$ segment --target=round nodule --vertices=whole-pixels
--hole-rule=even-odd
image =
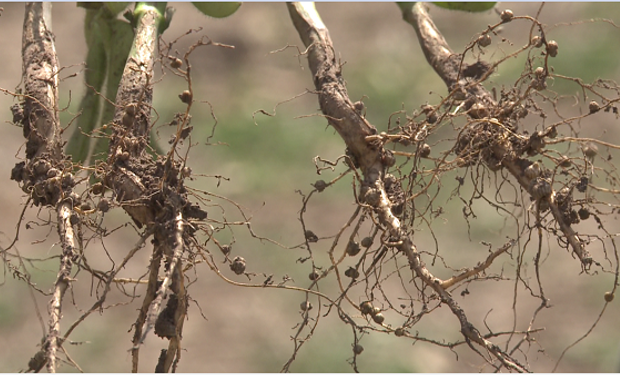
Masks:
[[[358,344],[355,344],[353,347],[353,352],[357,355],[361,354],[362,353],[364,349],[362,345]]]
[[[365,315],[371,314],[373,311],[373,306],[371,302],[369,301],[365,301],[361,303],[360,304],[360,311]]]
[[[312,309],[313,308],[312,304],[308,301],[303,301],[302,303],[301,301],[300,307],[302,311],[308,311]]]
[[[492,41],[490,35],[486,34],[482,35],[478,38],[478,44],[482,47],[486,47],[490,45]]]
[[[505,23],[509,22],[513,19],[514,15],[513,11],[509,9],[505,9],[507,10],[502,11],[500,15],[500,19]]]
[[[234,258],[234,259],[230,266],[230,268],[235,274],[240,275],[244,273],[246,268],[246,263],[244,258],[238,256]]]

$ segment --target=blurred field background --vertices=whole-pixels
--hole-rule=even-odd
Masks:
[[[284,3],[245,3],[235,15],[218,21],[196,13],[190,3],[173,3],[177,11],[163,39],[170,41],[193,27],[216,42],[232,45],[236,48],[201,47],[192,54],[194,99],[209,102],[218,121],[210,146],[205,144],[215,122],[207,102],[194,105],[192,141],[200,143],[191,150],[188,162],[195,175],[225,176],[228,182],[211,177],[196,178],[190,186],[214,192],[240,203],[251,216],[254,232],[291,247],[304,241],[298,218],[302,200],[296,189],[308,194],[317,179],[331,180],[344,166],[318,177],[312,160],[317,155],[334,161],[345,149],[339,137],[318,115],[317,97],[309,93],[277,106],[273,117],[253,113],[260,109],[272,113],[276,105],[314,88],[305,58],[295,48],[281,49],[302,44],[291,23]],[[305,296],[290,291],[236,288],[221,281],[205,265],[197,268],[198,280],[188,291],[208,320],[203,319],[196,304],[191,303],[183,341],[185,348],[179,370],[183,372],[277,372],[293,353],[292,328],[300,321],[299,304]],[[412,28],[403,21],[394,3],[318,3],[318,8],[344,64],[343,72],[352,100],[364,99],[368,120],[380,130],[386,129],[389,115],[403,108],[409,113],[426,102],[435,104],[447,90],[425,61]],[[579,263],[552,241],[543,279],[553,308],[542,311],[536,326],[547,328],[539,337],[540,347],[527,348],[532,371],[550,372],[561,352],[589,329],[603,305],[603,293],[611,288],[612,275],[581,275]],[[87,372],[125,372],[131,369],[131,328],[142,300],[130,301],[117,293],[107,303],[128,303],[91,316],[70,337],[79,345],[66,345],[73,359]],[[357,360],[363,372],[478,372],[483,361],[464,345],[452,351],[376,333],[363,337],[364,352]],[[599,78],[620,79],[617,48],[620,30],[604,22],[558,27],[548,35],[559,43],[559,56],[552,61],[556,73],[577,76],[587,82]],[[0,372],[26,370],[28,361],[34,354],[43,333],[27,288],[5,269],[0,290]],[[62,122],[65,127],[75,116],[83,88],[83,62],[86,54],[83,32],[83,10],[72,3],[54,3],[53,28],[64,80],[61,85]],[[444,256],[470,266],[486,250],[480,240],[503,244],[506,234],[498,234],[503,225],[479,207],[478,219],[472,222],[470,242],[459,202],[453,199],[445,205],[444,224],[434,223]],[[567,353],[557,370],[561,372],[615,372],[619,369],[620,327],[618,304],[612,304],[593,333]],[[332,313],[321,321],[313,339],[301,350],[291,368],[295,372],[351,372],[351,331]],[[0,175],[4,177],[0,246],[10,245],[26,198],[9,176],[12,168],[23,156],[22,129],[10,125],[12,97],[1,95],[0,112],[5,122],[0,143]],[[286,250],[251,238],[244,227],[237,227],[232,253],[246,258],[250,272],[273,274],[276,281],[288,274],[299,286],[306,286],[310,266],[295,261],[307,254],[301,250]],[[334,235],[354,211],[350,176],[313,199],[307,213],[308,226],[320,237]],[[470,286],[471,295],[458,300],[474,324],[484,327],[482,319],[500,324],[513,321],[511,284],[487,282]],[[13,91],[20,83],[23,3],[4,3],[0,23],[2,55],[0,86]],[[499,15],[493,11],[471,15],[432,7],[431,14],[453,49],[458,52]],[[620,21],[620,3],[547,3],[539,18],[545,25],[598,18]],[[171,120],[173,114],[185,108],[176,95],[186,88],[183,80],[168,74],[155,87],[155,103],[160,125]],[[21,229],[18,248],[24,257],[39,258],[59,253],[47,228]],[[438,311],[417,328],[422,333],[449,341],[459,340],[458,323],[448,311]],[[64,305],[64,328],[97,298],[91,294],[88,275],[79,273],[70,298],[76,303]],[[620,143],[617,118],[610,114],[593,121],[582,134]],[[105,241],[105,249],[118,262],[139,236],[126,226]],[[57,261],[33,262],[33,280],[46,291],[56,277]],[[141,371],[151,372],[164,341],[151,335],[141,352]],[[519,77],[525,60],[521,58],[503,64],[491,82],[511,84]],[[147,271],[148,246],[130,263],[121,277],[135,277]],[[539,3],[499,3],[498,9],[512,9],[516,15],[537,13]],[[528,33],[516,24],[507,24],[502,35],[519,47]],[[101,243],[93,242],[87,249],[90,262],[108,261]],[[525,296],[517,309],[524,314],[519,323],[527,322],[538,301]],[[120,211],[107,216],[105,226],[111,229],[123,224],[128,217]],[[192,34],[174,45],[181,55],[198,39]],[[574,95],[577,87],[560,82],[552,88]],[[422,231],[416,238],[417,246],[432,245],[432,239]],[[170,130],[159,128],[160,144],[166,148]],[[26,218],[47,217],[47,211],[31,209]],[[45,315],[48,297],[38,296],[37,305]],[[241,219],[229,205],[225,216],[230,220]],[[317,243],[314,254],[331,242]],[[327,266],[327,257],[316,259]],[[209,213],[218,216],[215,206]],[[67,365],[63,371],[76,371]]]

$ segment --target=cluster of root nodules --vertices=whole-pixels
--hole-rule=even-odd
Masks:
[[[180,358],[183,324],[186,319],[189,297],[186,289],[198,276],[195,267],[200,263],[208,263],[212,269],[218,269],[206,245],[215,244],[221,250],[227,249],[226,262],[237,264],[228,257],[231,247],[219,244],[215,237],[221,230],[230,231],[230,225],[222,217],[229,204],[244,215],[239,206],[225,198],[187,187],[185,182],[192,177],[192,171],[185,163],[192,145],[191,138],[190,111],[195,102],[186,95],[178,96],[187,108],[173,117],[170,122],[159,126],[176,127],[176,132],[169,151],[161,156],[148,151],[149,136],[156,121],[151,116],[150,98],[156,82],[151,75],[145,81],[143,69],[135,69],[133,82],[148,82],[140,85],[131,83],[118,89],[124,93],[123,104],[118,104],[114,122],[104,126],[113,129],[108,136],[111,146],[107,159],[87,168],[72,163],[70,158],[58,157],[53,152],[61,153],[60,147],[39,150],[38,138],[30,136],[26,151],[29,159],[36,153],[35,161],[18,163],[12,170],[11,178],[21,183],[23,190],[31,194],[32,202],[38,206],[54,206],[68,198],[72,198],[72,224],[79,224],[79,243],[85,247],[102,246],[94,253],[107,255],[107,260],[93,259],[92,250],[80,252],[81,257],[74,259],[82,279],[90,281],[90,294],[94,299],[86,303],[78,298],[73,300],[81,315],[76,321],[63,322],[61,333],[69,335],[77,325],[83,324],[92,313],[139,301],[137,317],[131,328],[134,332],[131,349],[134,371],[138,369],[138,353],[147,334],[154,334],[169,342],[156,369],[174,370]],[[178,57],[170,67],[173,73],[187,81],[188,89],[181,94],[191,91],[189,53],[198,46],[211,44],[203,38],[186,53],[182,63]],[[27,137],[34,128],[28,124],[37,120],[29,109],[27,100],[13,107],[13,123],[24,126],[24,133]],[[128,230],[137,232],[136,243],[111,247],[117,239],[115,232]],[[148,264],[137,265],[138,269],[147,269],[146,274],[132,275],[129,270],[136,266],[134,257],[138,251],[151,252]],[[107,217],[112,210],[124,210],[130,222],[113,227],[114,220]],[[207,205],[221,209],[212,220],[203,207]],[[108,303],[111,294],[117,293],[121,291],[123,303]],[[238,267],[229,274],[244,274],[244,270]],[[251,228],[247,220],[240,220],[238,225]],[[68,197],[63,195],[74,188],[77,192]],[[49,225],[50,221],[41,219],[41,225]],[[77,288],[84,285],[76,281],[73,285]],[[156,366],[146,363],[147,369]],[[91,281],[84,273],[91,275]],[[146,283],[146,290],[140,285]]]
[[[612,224],[620,210],[620,175],[616,166],[620,148],[608,139],[609,130],[596,125],[617,126],[620,87],[616,82],[600,79],[589,83],[554,72],[553,61],[560,58],[562,46],[549,39],[538,21],[530,17],[505,18],[500,23],[527,22],[534,26],[523,47],[497,36],[495,29],[500,25],[491,26],[452,60],[454,69],[449,95],[435,100],[438,104],[424,104],[411,113],[397,112],[390,117],[387,129],[372,138],[373,143],[379,138],[396,157],[394,166],[385,170],[383,183],[394,214],[400,221],[401,233],[411,236],[423,263],[459,302],[471,293],[471,286],[488,279],[506,280],[506,296],[518,289],[540,300],[540,308],[514,325],[510,317],[505,334],[486,332],[489,339],[506,334],[530,340],[537,331],[536,320],[539,309],[550,305],[541,275],[550,269],[542,267],[543,259],[562,250],[571,264],[573,277],[586,273],[604,277],[610,291],[600,297],[601,303],[612,301],[618,282],[618,250]],[[344,322],[354,327],[352,366],[361,352],[360,335],[378,331],[450,348],[469,342],[462,339],[447,343],[441,336],[422,336],[415,325],[445,303],[413,272],[406,256],[397,249],[402,238],[393,238],[383,226],[373,203],[361,198],[363,188],[362,177],[349,171],[356,184],[358,207],[344,226],[332,234],[315,233],[304,213],[311,198],[316,199],[344,176],[317,181],[311,194],[303,196],[302,223],[311,262],[310,289],[314,288],[330,275],[335,275],[340,289],[330,302]],[[496,86],[490,81],[491,73],[507,60],[526,56],[525,68],[511,86]],[[492,230],[502,230],[500,237],[482,238],[474,230],[481,215],[504,224]],[[446,240],[457,233],[471,241],[470,251],[460,246],[453,252],[454,243]],[[301,343],[311,334],[315,323],[304,310],[304,322],[309,328],[295,337]],[[487,50],[495,40],[505,48],[494,54],[496,61],[485,61]],[[571,84],[570,94],[553,91],[551,81]],[[321,243],[328,248],[329,264],[322,264],[317,250]],[[495,358],[480,354],[493,366],[503,366]],[[328,168],[317,164],[319,174]],[[462,260],[464,251],[469,251],[466,262]],[[516,346],[507,348],[506,353],[516,351]],[[525,351],[522,363],[529,362]],[[446,232],[445,223],[454,230]],[[456,214],[446,215],[451,208]]]
[[[26,145],[26,158],[33,161],[27,163],[23,161],[16,164],[11,172],[11,179],[21,184],[22,191],[31,194],[33,205],[38,206],[54,206],[63,199],[67,198],[64,193],[72,190],[75,184],[70,160],[61,156],[60,144],[57,137],[50,136],[53,132],[52,126],[40,126],[40,130],[47,130],[50,134],[40,134],[36,122],[49,121],[39,103],[27,97],[24,101],[11,107],[14,124],[22,127],[24,136],[27,140]],[[80,199],[73,192],[71,198],[76,202]]]

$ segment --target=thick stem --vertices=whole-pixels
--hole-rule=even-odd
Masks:
[[[114,123],[123,136],[123,137],[114,137],[109,148],[112,155],[125,151],[130,152],[130,156],[140,156],[146,144],[139,144],[143,147],[129,147],[121,142],[124,137],[135,137],[139,139],[148,137],[150,125],[150,116],[153,94],[153,87],[152,83],[154,62],[156,57],[157,35],[157,29],[162,16],[155,7],[141,4],[135,13],[138,17],[134,42],[125,66],[116,99],[116,111],[114,117]],[[123,117],[128,114],[132,121],[123,121]],[[134,109],[127,109],[132,105]]]
[[[163,254],[161,247],[156,246],[153,253],[149,267],[149,277],[146,294],[144,299],[135,324],[134,325],[134,332],[132,354],[132,373],[138,373],[139,355],[140,346],[144,337],[143,330],[144,325],[147,320],[147,316],[151,302],[153,301],[156,295],[158,278],[158,274]]]
[[[116,111],[114,117],[114,130],[110,144],[108,162],[114,167],[106,177],[106,184],[114,190],[118,199],[125,210],[140,227],[154,221],[154,213],[145,198],[147,190],[143,183],[142,176],[143,170],[135,170],[129,161],[144,158],[150,127],[150,117],[153,95],[153,89],[152,82],[154,61],[156,56],[157,29],[162,17],[159,11],[155,7],[139,4],[134,14],[138,16],[136,33],[130,54],[125,66],[116,99]]]
[[[434,290],[441,298],[442,302],[448,305],[461,324],[461,332],[467,339],[479,344],[501,361],[505,367],[519,371],[527,371],[524,367],[512,359],[495,345],[483,338],[478,331],[468,320],[464,312],[442,285],[442,281],[436,277],[425,267],[416,248],[411,239],[402,232],[400,221],[393,214],[382,179],[384,170],[381,160],[382,146],[367,142],[366,137],[376,134],[376,129],[366,122],[354,109],[347,95],[341,75],[340,68],[335,59],[335,51],[326,28],[312,3],[288,3],[288,9],[294,24],[302,40],[307,48],[309,64],[319,96],[320,105],[329,122],[339,133],[356,159],[364,176],[364,184],[374,198],[368,202],[375,209],[381,225],[397,243],[396,248],[407,256],[411,268],[420,279]],[[431,57],[438,67],[440,61],[452,61],[450,49],[443,49],[441,54],[436,58]],[[435,45],[441,46],[447,45],[439,33],[435,32]]]
[[[183,235],[184,231],[184,221],[182,215],[178,213],[175,224],[175,243],[173,257],[166,279],[171,278],[172,282],[170,286],[171,290],[176,296],[178,302],[174,314],[175,336],[171,337],[163,367],[166,372],[171,370],[176,373],[175,369],[176,363],[180,360],[182,347],[181,344],[183,326],[187,311],[187,297],[184,280],[182,263],[180,259],[184,251]]]
[[[171,288],[173,281],[178,281],[174,278],[180,273],[177,269],[177,265],[180,264],[180,259],[183,253],[183,242],[182,238],[183,232],[183,221],[182,214],[180,212],[175,219],[175,231],[174,235],[175,241],[173,249],[165,238],[168,233],[166,230],[158,244],[169,259],[166,263],[168,264],[165,276],[161,284],[157,290],[155,297],[150,304],[146,322],[147,326],[143,334],[142,342],[149,330],[153,328],[155,322],[161,311],[163,302]]]
[[[366,141],[366,137],[377,133],[377,129],[357,112],[348,96],[344,81],[341,75],[340,65],[337,61],[335,51],[328,31],[317,12],[313,3],[306,2],[287,3],[291,18],[307,50],[308,61],[319,96],[319,104],[330,125],[335,128],[358,163],[363,173],[370,181],[381,177],[383,168],[380,161],[380,147],[373,147]]]
[[[22,189],[31,195],[35,204],[55,208],[61,248],[60,264],[49,307],[49,329],[45,343],[47,370],[55,373],[57,366],[57,352],[63,343],[60,337],[60,321],[62,317],[62,300],[71,280],[70,276],[80,239],[79,218],[73,210],[77,197],[72,191],[74,184],[73,177],[65,165],[65,158],[62,149],[61,129],[59,120],[58,99],[58,62],[51,30],[51,3],[28,3],[26,6],[23,33],[22,55],[23,59],[23,80],[25,96],[22,122],[27,143],[26,150],[27,164],[20,163],[13,169],[12,177],[23,184]]]
[[[426,9],[426,4],[422,2],[414,3],[400,3],[399,5],[402,11],[403,19],[413,26],[426,59],[446,85],[449,91],[458,90],[465,87],[469,94],[476,96],[479,100],[492,101],[492,97],[481,85],[468,85],[461,75],[462,56],[453,52],[443,36],[432,20]]]
[[[51,3],[26,3],[22,45],[23,67],[23,79],[26,96],[24,106],[24,135],[27,139],[26,156],[30,159],[48,153],[55,159],[59,159],[61,155],[61,146],[58,105],[58,73],[59,67],[51,30]]]
[[[49,307],[50,321],[49,331],[47,341],[47,355],[48,359],[47,366],[49,372],[55,372],[56,368],[56,350],[62,345],[62,341],[59,337],[60,333],[60,322],[62,315],[62,300],[71,280],[70,276],[77,247],[76,235],[72,223],[72,217],[73,213],[72,206],[68,200],[60,204],[57,209],[58,217],[58,229],[63,251],[61,255],[60,265],[55,284],[51,302]]]
[[[138,372],[138,360],[139,348],[150,331],[155,327],[155,332],[159,335],[165,335],[170,341],[166,355],[161,357],[157,367],[158,371],[168,372],[174,363],[178,362],[181,352],[182,329],[187,309],[187,297],[184,283],[181,258],[185,250],[183,238],[184,230],[184,220],[182,214],[178,213],[172,223],[159,233],[155,233],[155,254],[163,254],[166,258],[166,270],[164,279],[159,284],[157,276],[161,260],[161,255],[155,257],[157,261],[152,262],[150,266],[151,271],[148,284],[148,289],[137,321],[135,325],[133,356],[133,372]],[[158,334],[156,323],[162,314],[171,314],[175,332],[171,335],[167,330]],[[167,310],[171,303],[162,311],[164,299],[170,301],[173,297],[176,301],[173,314]]]

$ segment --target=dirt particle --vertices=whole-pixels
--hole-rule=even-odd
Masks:
[[[183,214],[187,219],[205,220],[208,216],[207,212],[202,209],[199,205],[193,204],[187,204],[183,209]]]
[[[24,111],[22,105],[18,103],[14,104],[10,107],[13,117],[13,122],[14,124],[19,126],[23,126],[24,115]]]
[[[592,100],[589,104],[589,113],[592,114],[597,112],[600,110],[600,106],[596,101]]]
[[[155,369],[154,373],[164,373],[168,371],[165,368],[165,361],[167,354],[167,349],[162,349],[158,358],[158,360]]]
[[[582,177],[581,177],[576,187],[579,192],[584,193],[587,189],[589,181],[588,177],[584,177],[586,176]]]
[[[155,334],[160,337],[169,339],[176,336],[176,325],[174,319],[175,312],[178,306],[178,298],[173,293],[169,298],[168,302],[165,308],[159,315],[156,321],[154,329]]]
[[[588,209],[583,207],[578,210],[578,212],[579,218],[582,220],[586,220],[590,217],[590,213]]]
[[[318,242],[319,238],[318,237],[315,233],[310,230],[306,230],[305,233],[305,237],[307,241],[311,243],[315,243]]]
[[[181,130],[179,137],[179,139],[183,140],[187,138],[193,129],[193,126],[187,126]]]
[[[20,162],[15,165],[11,171],[11,180],[16,180],[14,181],[19,182],[23,181],[25,169],[25,162]]]
[[[552,126],[548,128],[547,129],[545,132],[545,136],[552,139],[557,137],[558,135],[557,127],[556,126]]]
[[[471,64],[467,64],[462,70],[462,76],[470,78],[477,80],[482,78],[491,68],[489,64],[483,61],[478,61]]]
[[[29,371],[31,370],[35,373],[38,373],[45,365],[47,361],[46,354],[44,350],[39,350],[35,355],[35,356],[30,359],[28,363]]]
[[[72,214],[69,219],[71,225],[74,226],[78,225],[80,222],[79,216],[76,214]]]

